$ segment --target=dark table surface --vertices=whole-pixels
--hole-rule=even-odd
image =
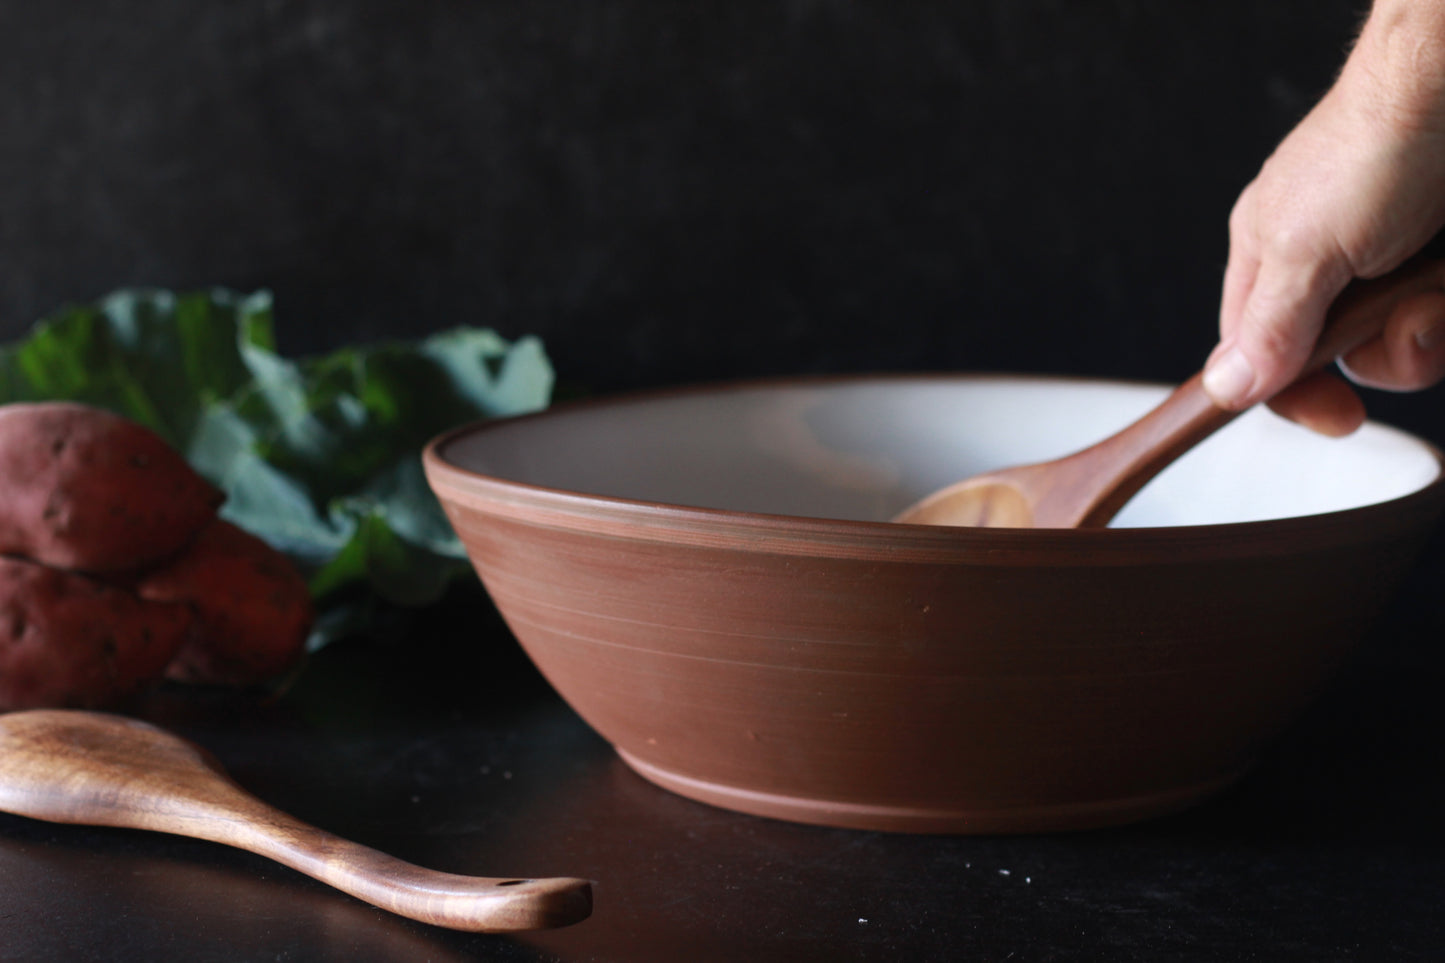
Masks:
[[[321,651],[282,697],[164,689],[134,711],[212,749],[240,783],[265,800],[321,827],[423,865],[475,875],[576,875],[596,880],[594,916],[571,928],[513,937],[455,933],[396,918],[259,857],[198,841],[140,832],[55,825],[0,814],[0,960],[336,961],[591,960],[606,961],[1063,960],[1445,960],[1445,788],[1440,749],[1445,720],[1441,566],[1423,564],[1341,679],[1238,786],[1191,812],[1126,828],[1064,835],[988,837],[903,836],[802,826],[731,813],[671,795],[631,773],[530,667],[479,591],[469,587],[389,643],[346,642]]]

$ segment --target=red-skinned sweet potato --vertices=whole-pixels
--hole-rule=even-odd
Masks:
[[[142,575],[135,588],[142,599],[188,603],[196,615],[188,639],[166,671],[168,677],[182,681],[207,684],[246,685],[266,681],[286,671],[300,658],[314,616],[307,584],[290,560],[260,539],[221,519],[204,528],[187,550],[157,570]]]
[[[188,466],[187,461],[151,430],[104,410],[71,402],[13,403],[0,408],[0,472],[4,495],[0,500],[0,553],[19,556],[61,568],[100,573],[116,573],[146,568],[181,550],[214,515],[225,496]]]
[[[45,706],[100,708],[114,705],[158,679],[187,636],[193,614],[185,605],[141,600],[129,592],[89,577],[14,558],[0,558],[0,711]]]

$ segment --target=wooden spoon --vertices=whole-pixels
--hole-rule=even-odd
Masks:
[[[1215,406],[1203,387],[1202,372],[1190,378],[1155,408],[1117,433],[1088,448],[1056,460],[994,471],[958,482],[921,499],[892,518],[899,523],[958,526],[1034,528],[1097,528],[1106,526],[1136,492],[1181,455],[1234,419],[1240,413]],[[1393,306],[1405,296],[1445,288],[1445,260],[1418,259],[1381,278],[1353,283],[1332,306],[1320,337],[1301,378],[1313,374],[1380,332]]]
[[[207,751],[148,723],[95,712],[40,709],[0,715],[0,810],[52,822],[145,829],[214,841],[261,854],[393,913],[439,926],[475,932],[506,932],[568,925],[586,918],[591,910],[590,882],[572,878],[523,879],[468,877],[424,869],[309,826],[265,804],[237,786]]]

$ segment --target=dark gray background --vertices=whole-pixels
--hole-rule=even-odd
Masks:
[[[1332,80],[1365,5],[1363,0],[953,0],[946,2],[595,0],[0,0],[0,338],[12,338],[54,307],[126,285],[267,287],[276,292],[282,348],[292,354],[469,323],[544,336],[563,380],[597,391],[776,373],[903,369],[1048,371],[1176,381],[1198,367],[1213,341],[1228,208],[1261,161]],[[1022,959],[1050,959],[1059,945],[1128,960],[1185,954],[1208,959],[1436,959],[1439,944],[1442,688],[1445,684],[1445,528],[1335,694],[1240,791],[1196,815],[1110,835],[947,842],[873,839],[832,852],[827,833],[718,815],[624,781],[593,742],[560,743],[517,705],[537,698],[470,641],[440,660],[429,632],[376,668],[378,652],[333,646],[301,682],[354,712],[254,725],[224,711],[199,725],[248,786],[311,820],[418,858],[512,870],[488,848],[529,844],[496,828],[527,809],[507,804],[460,824],[449,807],[559,779],[558,872],[599,865],[599,908],[639,878],[644,902],[670,877],[694,880],[665,912],[707,920],[702,934],[799,932],[824,949],[858,939],[854,918],[869,915],[879,953],[922,941],[939,958],[1019,947]],[[414,934],[300,885],[228,851],[9,820],[0,839],[1,898],[48,922],[9,933],[68,960],[151,946],[151,958],[257,958],[256,945],[314,957],[333,945],[356,957],[483,954],[483,938]],[[1421,396],[1369,398],[1375,412],[1445,443],[1444,388]],[[506,783],[468,768],[480,743]],[[908,912],[859,912],[860,891]],[[640,837],[614,816],[618,805],[647,818]]]
[[[1036,0],[868,3],[789,0],[683,3],[672,0],[265,0],[237,3],[0,0],[0,336],[13,337],[53,308],[125,285],[270,287],[276,294],[283,351],[306,354],[352,340],[408,336],[463,322],[543,336],[564,380],[596,391],[759,374],[925,368],[1068,372],[1176,381],[1195,369],[1212,343],[1229,205],[1269,151],[1328,85],[1348,46],[1363,5],[1335,0],[1227,0],[1203,4]],[[1376,409],[1440,438],[1437,398],[1376,401]]]

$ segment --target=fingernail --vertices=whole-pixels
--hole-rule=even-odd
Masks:
[[[1203,379],[1204,388],[1217,403],[1226,406],[1237,406],[1244,402],[1255,382],[1256,375],[1248,360],[1238,348],[1231,348],[1207,366]]]
[[[1415,337],[1417,344],[1422,351],[1431,352],[1441,347],[1442,343],[1445,343],[1445,322],[1437,321],[1431,325],[1416,332]]]

